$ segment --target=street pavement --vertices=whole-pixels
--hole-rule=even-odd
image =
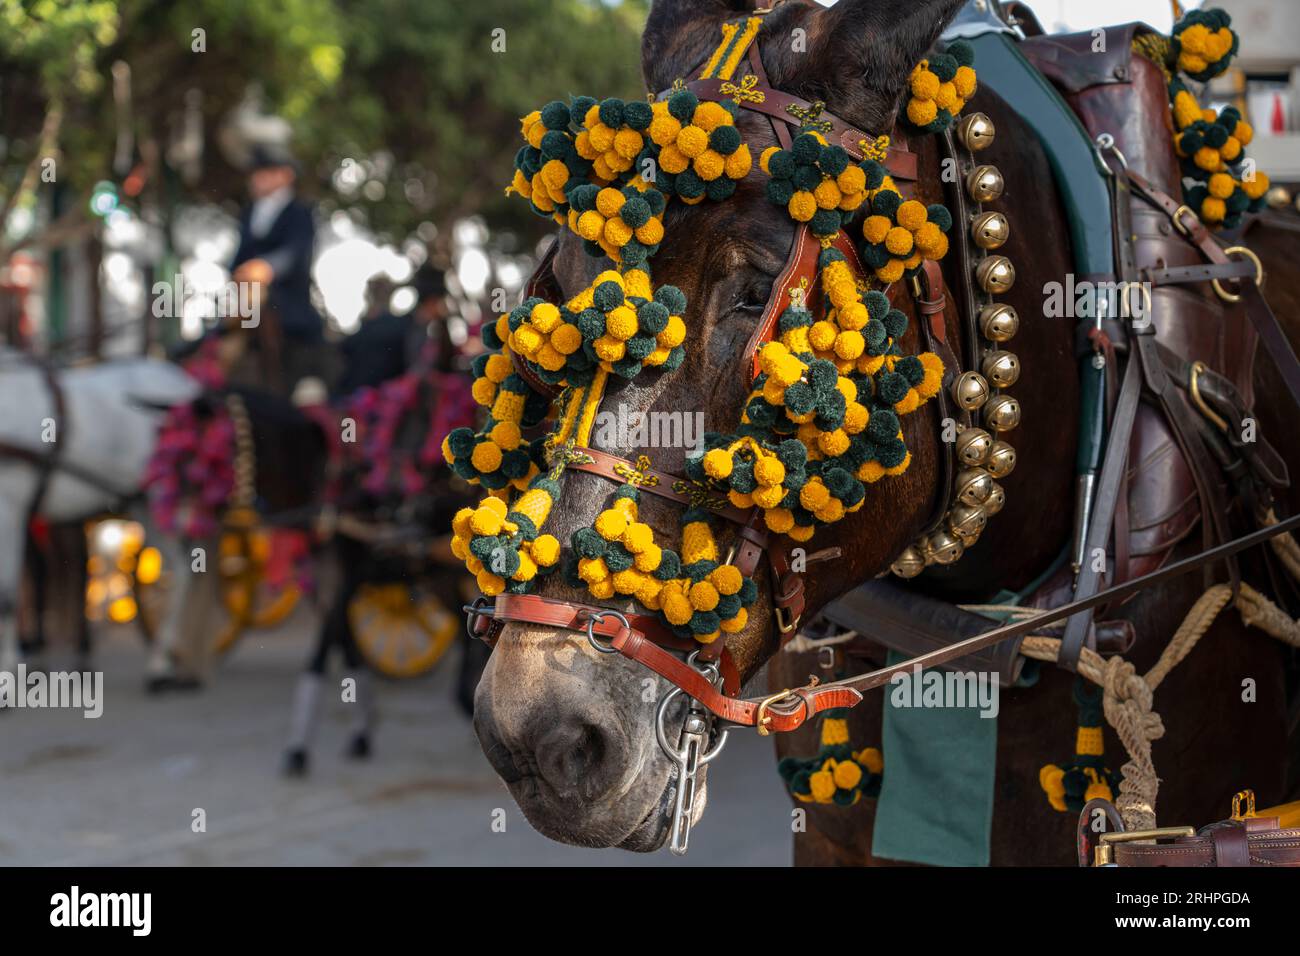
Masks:
[[[131,627],[99,628],[96,666],[104,671],[104,715],[86,720],[78,710],[25,710],[0,713],[0,865],[347,865],[597,865],[602,866],[789,865],[791,806],[776,774],[772,744],[752,734],[734,733],[710,771],[708,811],[693,834],[688,857],[579,849],[552,843],[531,829],[483,757],[469,722],[452,700],[458,645],[428,679],[400,682],[376,681],[380,713],[374,756],[362,764],[343,757],[350,716],[337,694],[327,696],[315,741],[311,776],[304,780],[285,780],[278,771],[294,683],[310,647],[316,612],[304,606],[280,629],[249,634],[222,663],[206,691],[150,698],[142,690],[145,649]],[[72,668],[71,660],[55,651],[47,664]],[[505,832],[493,832],[493,814],[505,811]],[[207,829],[195,833],[196,810]]]

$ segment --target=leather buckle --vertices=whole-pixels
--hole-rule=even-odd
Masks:
[[[1260,259],[1256,253],[1244,246],[1237,245],[1225,248],[1224,254],[1229,257],[1239,253],[1249,259],[1255,267],[1256,274],[1253,280],[1258,288],[1262,289],[1265,279],[1265,273]],[[1241,295],[1230,293],[1224,288],[1219,279],[1212,279],[1211,284],[1216,294],[1222,300],[1229,303],[1235,303],[1241,301]]]
[[[1099,844],[1095,849],[1094,866],[1114,866],[1111,848],[1114,844],[1148,840],[1158,840],[1191,837],[1195,836],[1195,829],[1190,826],[1160,828],[1145,830],[1106,833],[1101,835]]]
[[[767,726],[771,721],[771,716],[765,714],[770,705],[788,698],[797,696],[788,688],[780,692],[772,695],[760,702],[755,716],[755,726],[759,736],[768,736],[771,732]]]
[[[799,626],[802,615],[794,616],[792,620],[789,615],[789,609],[779,605],[775,605],[773,609],[778,631],[783,635],[793,633]]]
[[[1184,224],[1182,217],[1184,213],[1191,216],[1195,222],[1199,223],[1199,219],[1191,208],[1185,204],[1181,204],[1175,210],[1171,217],[1173,223],[1175,227],[1184,237],[1191,238],[1191,227]]]

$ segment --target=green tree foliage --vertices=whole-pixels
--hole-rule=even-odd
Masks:
[[[32,172],[43,156],[57,155],[59,182],[75,190],[79,207],[95,181],[112,177],[120,115],[114,95],[113,64],[129,65],[134,161],[148,168],[150,187],[157,189],[168,141],[193,90],[202,94],[206,149],[198,193],[208,200],[239,198],[241,181],[215,149],[217,127],[253,83],[262,89],[265,108],[293,123],[307,191],[330,199],[329,176],[343,158],[386,157],[372,173],[381,184],[333,198],[341,205],[360,205],[373,226],[398,239],[426,219],[442,225],[478,210],[495,226],[541,232],[547,225],[501,195],[519,142],[518,118],[545,101],[573,94],[641,96],[638,37],[649,0],[254,0],[0,0],[0,218],[17,202],[30,202],[44,186]]]

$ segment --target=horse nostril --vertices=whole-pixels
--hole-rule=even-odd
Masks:
[[[606,760],[609,750],[605,732],[598,726],[585,723],[561,724],[549,732],[539,741],[536,750],[536,760],[539,771],[554,790],[563,795],[579,791],[588,796],[598,796],[602,783]]]

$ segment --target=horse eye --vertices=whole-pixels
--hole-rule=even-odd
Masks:
[[[742,294],[738,298],[736,308],[740,311],[761,313],[766,307],[770,291],[768,284],[761,282],[755,282],[746,287]]]

